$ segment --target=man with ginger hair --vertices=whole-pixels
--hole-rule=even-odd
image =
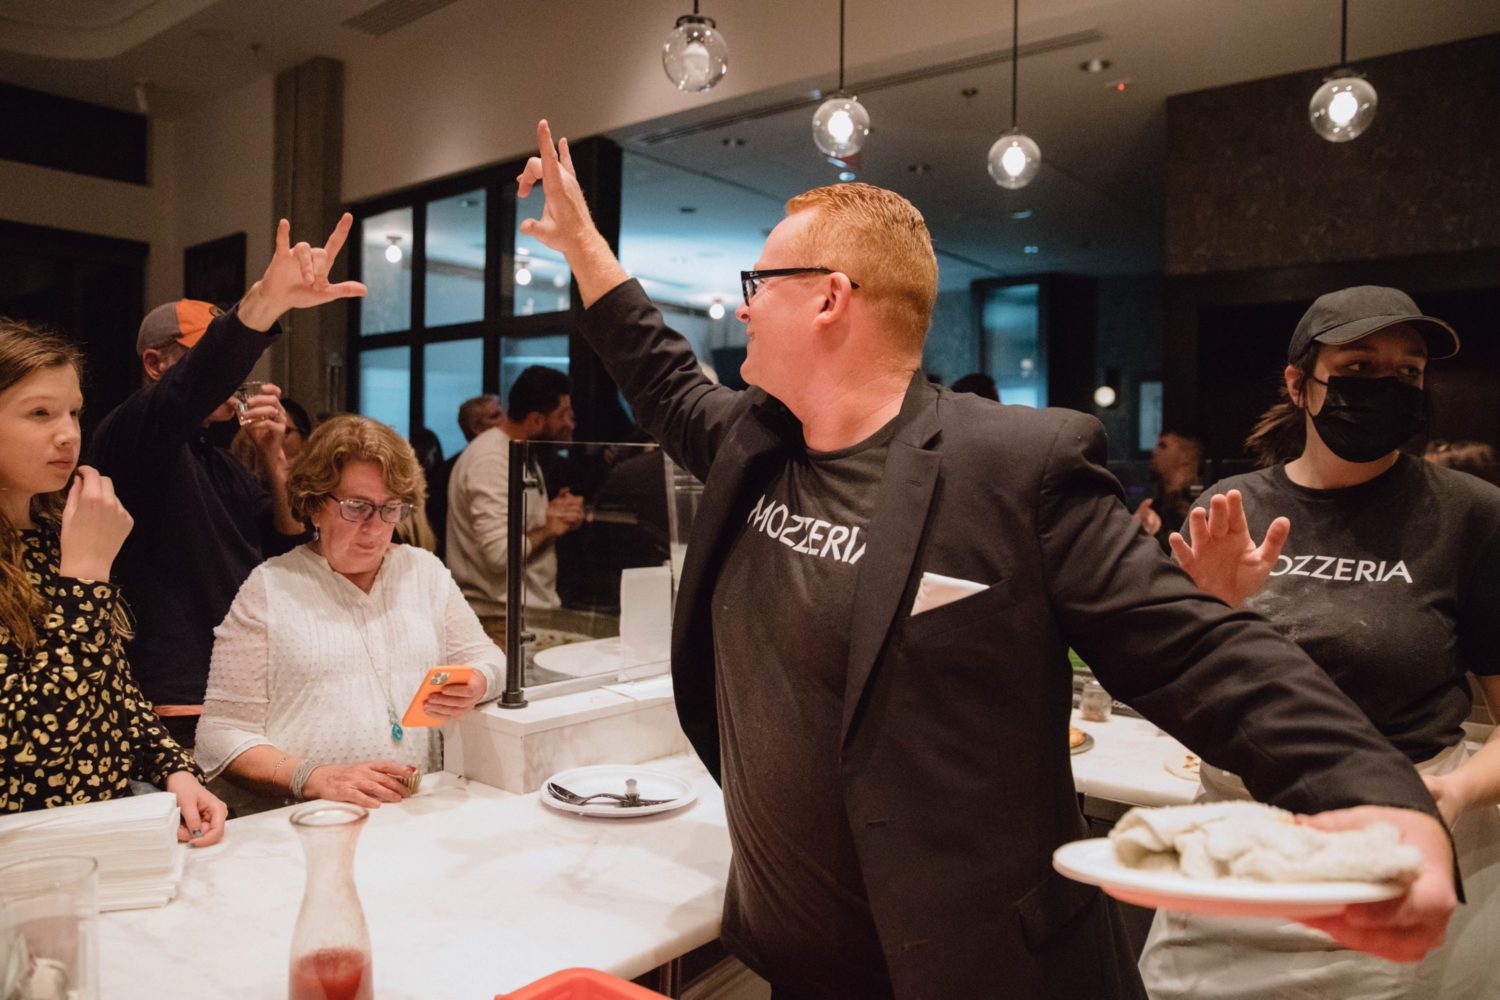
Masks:
[[[1347,945],[1410,961],[1436,945],[1455,902],[1451,853],[1434,805],[1414,771],[1310,660],[1260,619],[1204,596],[1138,528],[1105,466],[1103,427],[1081,412],[1006,407],[928,384],[918,367],[937,286],[936,262],[921,214],[896,193],[851,183],[793,197],[752,271],[743,272],[747,392],[714,385],[593,227],[566,148],[540,123],[540,152],[518,177],[520,197],[543,183],[545,211],[522,229],[566,255],[586,307],[579,324],[644,424],[675,460],[705,482],[677,598],[671,660],[678,714],[695,750],[722,787],[733,848],[721,935],[732,952],[771,982],[775,1000],[1141,997],[1143,991],[1112,902],[1051,870],[1052,850],[1085,834],[1062,737],[1070,712],[1069,645],[1079,649],[1108,687],[1213,762],[1241,774],[1260,798],[1303,811],[1335,809],[1309,821],[1334,829],[1385,819],[1424,852],[1423,873],[1402,899],[1318,922]]]

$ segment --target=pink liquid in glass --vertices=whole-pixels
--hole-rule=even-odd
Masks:
[[[373,981],[370,956],[360,950],[349,948],[326,948],[301,956],[291,966],[289,977],[289,1000],[373,1000]]]

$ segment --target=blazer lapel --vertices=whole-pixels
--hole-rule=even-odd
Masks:
[[[865,556],[861,561],[851,619],[851,636],[841,740],[845,742],[866,684],[889,631],[901,610],[900,606],[925,527],[939,472],[941,455],[931,447],[941,428],[937,407],[938,397],[919,370],[903,404],[901,416],[904,425],[892,442],[883,477],[880,497],[868,530]]]

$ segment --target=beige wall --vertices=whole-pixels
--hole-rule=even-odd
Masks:
[[[150,243],[145,294],[148,307],[181,295],[183,248],[242,230],[248,234],[247,281],[257,277],[269,258],[273,237],[271,216],[273,83],[269,76],[181,119],[151,121],[149,187],[0,160],[0,219]]]
[[[152,254],[161,266],[153,266],[148,283],[148,302],[162,302],[181,294],[182,251],[189,246],[242,231],[247,235],[246,282],[257,279],[270,257],[273,242],[272,191],[273,78],[267,76],[187,116],[156,124],[164,139],[158,146],[153,181],[162,198],[165,225]]]

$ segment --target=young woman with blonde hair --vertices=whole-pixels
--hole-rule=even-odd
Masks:
[[[66,340],[24,324],[0,320],[0,761],[0,812],[14,812],[107,799],[128,793],[129,779],[155,783],[176,795],[184,821],[178,836],[202,847],[222,837],[226,806],[203,788],[191,755],[172,740],[138,689],[121,648],[130,631],[123,602],[109,578],[113,561],[134,522],[115,496],[111,481],[88,466],[79,466],[82,355]]]

